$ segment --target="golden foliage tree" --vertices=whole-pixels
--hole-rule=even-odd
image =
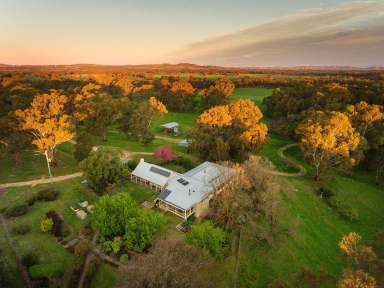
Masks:
[[[235,86],[232,81],[226,78],[220,78],[212,85],[207,89],[209,90],[204,89],[199,92],[199,95],[204,97],[203,100],[203,105],[205,108],[209,108],[214,106],[221,105],[228,103],[228,99],[231,94],[233,93]]]
[[[59,91],[55,90],[51,90],[49,94],[43,94],[35,97],[30,107],[24,110],[18,110],[14,113],[20,122],[20,130],[28,131],[32,136],[32,144],[35,145],[39,152],[45,155],[47,163],[49,175],[52,176],[50,164],[54,158],[54,153],[56,146],[72,139],[74,135],[72,131],[73,129],[73,125],[70,117],[64,113],[64,107],[68,100],[68,98]]]
[[[362,237],[358,234],[354,232],[350,232],[349,234],[345,235],[339,243],[339,246],[342,251],[347,255],[352,257],[358,253],[360,241],[361,241]]]
[[[217,92],[225,96],[225,97],[229,97],[233,92],[235,88],[235,86],[232,81],[227,78],[221,78],[216,81],[215,81],[214,85],[210,87],[210,91],[212,89],[216,90]]]
[[[295,133],[300,137],[300,148],[307,160],[314,166],[316,171],[315,180],[318,181],[322,172],[326,169],[334,167],[349,167],[357,165],[361,157],[361,149],[365,141],[363,137],[353,128],[349,119],[345,114],[338,112],[328,112],[318,111],[297,126]]]
[[[114,85],[115,85],[121,89],[122,89],[123,92],[125,96],[129,94],[133,91],[134,87],[134,85],[132,79],[127,76],[119,76],[114,83]]]
[[[92,83],[88,83],[88,84],[79,89],[77,93],[74,98],[74,102],[75,110],[74,114],[76,118],[82,121],[94,114],[94,110],[92,106],[93,105],[89,105],[89,100],[95,97],[101,87],[100,85]]]
[[[375,278],[371,276],[367,273],[361,270],[354,271],[352,270],[348,270],[343,273],[341,280],[339,281],[338,288],[375,288],[377,287]]]
[[[197,125],[191,134],[193,140],[193,147],[197,148],[202,156],[207,158],[211,157],[212,160],[226,160],[232,157],[240,156],[243,157],[247,152],[255,150],[267,140],[268,127],[260,121],[263,116],[259,108],[255,105],[253,101],[246,99],[242,99],[225,105],[216,106],[207,110],[200,115],[197,120]],[[220,154],[218,150],[215,154],[210,153],[220,148],[224,149]]]
[[[149,106],[153,108],[156,113],[157,114],[161,115],[167,113],[168,113],[168,111],[165,105],[160,101],[154,97],[153,96],[148,99]]]
[[[375,122],[379,121],[384,119],[384,111],[383,106],[373,104],[371,105],[364,101],[362,101],[354,105],[348,105],[346,109],[346,113],[350,118],[354,127],[359,131],[361,135],[365,136],[368,131],[373,127]]]

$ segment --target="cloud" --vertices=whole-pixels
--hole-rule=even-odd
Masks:
[[[237,32],[193,43],[177,53],[179,60],[203,64],[234,66],[286,66],[309,65],[339,65],[372,66],[384,65],[384,1],[378,1],[362,1],[331,8],[313,9],[275,19],[270,22]]]

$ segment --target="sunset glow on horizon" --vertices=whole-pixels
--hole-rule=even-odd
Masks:
[[[269,1],[265,3],[249,0],[236,1],[236,5],[230,0],[190,1],[184,0],[154,1],[107,1],[11,0],[0,0],[0,64],[77,64],[81,63],[121,65],[126,64],[144,64],[188,62],[205,65],[209,64],[227,66],[274,66],[329,65],[374,66],[384,65],[384,1],[367,1],[323,0],[320,5],[318,1],[302,0],[292,3],[282,0]]]

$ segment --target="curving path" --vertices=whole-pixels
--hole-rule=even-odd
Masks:
[[[288,177],[299,177],[304,176],[308,173],[305,167],[296,161],[284,155],[284,151],[288,149],[299,145],[296,143],[292,143],[294,144],[289,144],[279,148],[277,151],[278,156],[284,160],[288,165],[295,168],[299,170],[298,172],[288,173],[290,172],[283,172],[271,170],[269,172],[274,175]]]

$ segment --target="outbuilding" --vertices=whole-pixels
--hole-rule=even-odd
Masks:
[[[163,130],[164,131],[169,134],[178,134],[179,132],[179,124],[176,122],[171,122],[164,124],[160,126]]]

